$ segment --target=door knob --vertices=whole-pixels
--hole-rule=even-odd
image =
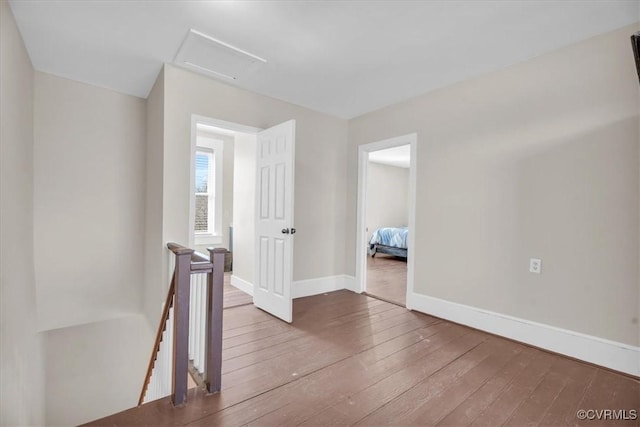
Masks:
[[[281,230],[282,234],[289,234],[290,232],[291,231],[287,228],[285,228]]]
[[[296,229],[295,228],[291,228],[291,234],[295,234],[296,233]]]

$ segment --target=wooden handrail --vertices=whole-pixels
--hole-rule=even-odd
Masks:
[[[213,264],[210,259],[210,258],[202,256],[199,252],[194,252],[191,256],[191,273],[196,274],[207,273],[213,271]]]
[[[168,320],[170,309],[173,304],[173,299],[175,291],[175,275],[173,275],[167,295],[162,314],[158,327],[156,335],[155,342],[150,358],[144,382],[138,402],[138,406],[142,405],[150,380],[162,339],[162,335],[166,328],[166,324]]]
[[[173,308],[172,387],[171,395],[173,404],[178,407],[186,403],[189,360],[188,348],[189,332],[190,289],[192,285],[190,279],[191,274],[207,274],[206,295],[205,351],[206,369],[204,380],[208,392],[213,393],[220,391],[221,383],[223,295],[225,248],[208,248],[209,259],[197,254],[194,250],[175,243],[168,243],[167,247],[176,256],[175,267],[162,315],[138,404],[142,405],[146,394],[160,349],[163,333],[166,329],[171,307]]]
[[[206,262],[191,262],[191,274],[195,274],[208,273],[213,271],[213,263],[212,263],[208,261]]]
[[[194,254],[195,250],[181,245],[176,243],[170,242],[168,243],[167,244],[167,248],[172,251],[175,255],[190,254]]]
[[[211,260],[207,257],[203,256],[199,253],[198,252],[194,252],[192,255],[191,259],[192,263],[197,262],[208,262]]]
[[[204,257],[199,253],[194,250],[181,245],[176,243],[171,242],[167,244],[167,248],[172,251],[176,255],[180,255],[191,254],[191,262],[190,266],[192,274],[196,274],[205,273],[211,272],[213,268],[213,264],[210,258]]]

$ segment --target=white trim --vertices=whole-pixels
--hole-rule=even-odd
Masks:
[[[192,124],[199,123],[216,127],[236,132],[252,134],[255,134],[263,130],[262,128],[253,127],[236,123],[208,117],[195,114],[192,114]],[[192,126],[192,130],[196,127]]]
[[[356,293],[360,293],[362,292],[358,292],[357,285],[356,277],[354,276],[347,275],[343,275],[344,289],[349,290]]]
[[[192,115],[191,120],[190,152],[190,176],[188,193],[189,195],[189,238],[188,247],[193,248],[195,245],[195,195],[193,190],[195,187],[195,155],[198,135],[197,126],[198,120],[196,115]]]
[[[414,268],[415,262],[414,257],[415,225],[417,163],[417,133],[405,135],[358,146],[358,178],[356,256],[356,271],[355,284],[352,290],[360,294],[366,290],[367,260],[366,246],[367,242],[366,224],[367,188],[367,182],[368,156],[369,152],[406,145],[410,145],[409,192],[408,245],[406,308],[413,307],[412,295],[414,295]]]
[[[346,289],[346,288],[351,276],[341,275],[337,275],[335,276],[330,276],[304,280],[294,281],[292,284],[292,297],[293,299],[321,294],[334,291]]]
[[[329,276],[312,279],[301,280],[292,282],[292,299],[321,294],[344,289],[351,290],[355,287],[355,277],[346,275],[337,275],[335,276]],[[252,296],[254,287],[252,283],[238,277],[233,274],[230,278],[230,284],[240,290]]]
[[[200,234],[196,233],[194,237],[195,245],[222,245],[222,235],[218,234]]]
[[[249,295],[253,296],[253,286],[254,285],[249,282],[234,275],[231,275],[230,280],[230,284],[236,288],[248,294]]]
[[[415,293],[411,297],[412,309],[428,314],[528,344],[628,374],[640,376],[640,347],[634,346],[544,324],[440,299]]]
[[[214,220],[212,224],[209,224],[209,233],[195,233],[195,244],[207,244],[202,242],[207,241],[207,237],[222,236],[222,223],[224,196],[224,150],[225,142],[217,137],[206,135],[199,133],[196,137],[196,146],[193,153],[194,157],[198,151],[209,156],[210,161],[213,160],[214,166],[209,168],[209,184],[214,181],[214,188],[212,192],[210,187],[208,192],[209,200],[209,222],[212,215]],[[195,191],[195,182],[192,188],[192,192]],[[195,169],[192,173],[195,175]],[[211,225],[214,225],[212,230]]]

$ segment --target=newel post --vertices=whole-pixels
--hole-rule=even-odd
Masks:
[[[205,382],[209,393],[219,392],[221,388],[222,343],[223,301],[224,270],[226,249],[222,248],[208,248],[210,257],[210,261],[213,265],[213,271],[208,274],[207,287],[206,354],[206,377]]]
[[[188,365],[189,310],[190,294],[191,258],[195,250],[182,247],[173,251],[176,257],[175,270],[174,324],[173,357],[172,396],[172,402],[174,406],[179,406],[186,403],[188,383],[187,384]]]

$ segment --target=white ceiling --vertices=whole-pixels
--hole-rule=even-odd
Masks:
[[[10,0],[10,4],[35,68],[41,71],[143,97],[147,96],[163,63],[171,63],[184,39],[191,28],[267,60],[258,70],[228,83],[343,118],[350,118],[423,93],[531,58],[574,42],[640,21],[640,4],[637,0],[525,1],[299,1],[106,1]]]
[[[368,159],[370,162],[404,168],[410,168],[410,145],[402,145],[404,146],[395,147],[387,149],[370,152]]]

